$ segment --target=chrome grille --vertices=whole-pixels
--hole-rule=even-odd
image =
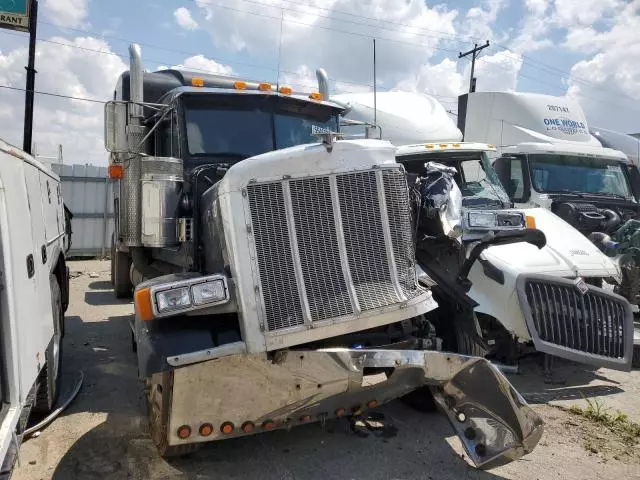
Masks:
[[[247,188],[254,234],[256,241],[256,251],[260,276],[262,294],[264,301],[268,329],[273,330],[296,326],[305,323],[293,264],[291,244],[289,238],[288,223],[285,206],[282,185],[278,183],[266,183],[268,184],[251,185]]]
[[[374,309],[401,301],[397,294],[391,279],[389,262],[387,256],[377,187],[376,172],[367,170],[367,172],[337,175],[337,183],[343,228],[349,266],[359,304],[362,310]]]
[[[386,203],[394,254],[400,285],[406,297],[411,298],[419,295],[420,291],[417,286],[415,264],[415,256],[412,230],[411,213],[407,202],[408,190],[406,176],[401,170],[384,170],[383,177]]]
[[[312,320],[323,320],[352,313],[352,306],[342,270],[331,198],[331,189],[328,177],[315,177],[306,179],[290,181],[291,201],[299,254],[307,297]]]
[[[560,347],[590,354],[598,357],[621,360],[629,355],[630,332],[628,324],[630,322],[628,305],[625,300],[602,290],[590,287],[583,296],[571,280],[556,279],[547,281],[527,279],[524,285],[524,293],[530,312],[529,327],[540,340]]]
[[[417,286],[406,181],[402,169],[382,169],[369,171],[302,178],[268,183],[254,183],[246,187],[264,306],[266,328],[270,331],[336,318],[399,303],[415,297],[424,291]]]

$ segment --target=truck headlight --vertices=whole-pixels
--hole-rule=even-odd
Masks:
[[[158,312],[161,313],[171,310],[180,309],[190,306],[192,304],[189,292],[189,287],[182,287],[161,291],[156,293],[156,299]]]
[[[134,302],[136,314],[141,320],[148,320],[175,315],[185,312],[225,304],[231,300],[226,276],[218,274],[206,276],[201,276],[197,274],[186,274],[187,278],[175,281],[176,275],[168,275],[164,277],[158,277],[139,286],[134,293]]]
[[[226,298],[226,293],[223,280],[214,280],[194,285],[190,288],[193,296],[193,300],[196,305],[203,305],[216,302],[220,302]]]
[[[494,213],[484,212],[468,212],[468,221],[469,227],[476,228],[492,228],[496,226],[496,219]]]

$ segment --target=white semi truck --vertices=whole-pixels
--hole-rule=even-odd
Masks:
[[[53,409],[60,392],[62,341],[64,333],[64,316],[69,300],[69,284],[65,253],[70,241],[69,234],[65,229],[66,219],[59,177],[30,155],[0,140],[0,365],[0,395],[2,403],[0,411],[0,477],[7,478],[11,475],[30,413],[48,413]]]
[[[119,181],[112,263],[113,281],[117,295],[134,295],[135,317],[132,327],[140,377],[145,380],[152,438],[162,456],[185,454],[204,442],[250,435],[343,416],[357,418],[369,409],[414,391],[432,396],[447,415],[474,464],[485,469],[514,460],[535,448],[542,431],[541,421],[497,369],[484,359],[433,350],[439,344],[425,315],[437,307],[430,291],[417,283],[406,177],[390,143],[377,140],[337,140],[341,107],[317,93],[300,94],[265,83],[173,70],[144,73],[139,46],[130,46],[131,69],[123,74],[116,86],[114,100],[106,105],[105,145],[112,152],[110,172]],[[370,383],[368,375],[386,373],[387,381]]]
[[[429,314],[437,318],[447,311],[448,317],[435,324],[454,321],[449,344],[461,351],[477,354],[483,353],[511,362],[531,344],[539,351],[585,363],[625,370],[631,369],[633,320],[630,305],[624,298],[597,287],[605,278],[616,282],[620,274],[617,266],[576,229],[546,209],[527,204],[514,207],[491,164],[491,158],[497,155],[497,147],[489,143],[462,142],[462,134],[437,100],[430,96],[405,92],[384,92],[377,95],[375,105],[372,93],[337,95],[330,99],[345,106],[345,118],[354,132],[360,124],[376,124],[377,132],[397,146],[396,159],[405,166],[412,183],[418,177],[423,176],[426,162],[437,162],[457,169],[455,180],[462,192],[464,231],[459,249],[456,242],[430,235],[418,235],[418,263],[436,283],[434,290],[441,308]],[[467,277],[459,278],[458,270],[486,233],[510,231],[534,225],[545,234],[546,244],[542,247],[534,242],[523,242],[493,246],[483,251],[476,262],[471,262]],[[615,326],[609,325],[615,315]],[[464,282],[470,280],[470,289]]]

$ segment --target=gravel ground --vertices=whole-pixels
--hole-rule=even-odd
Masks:
[[[559,383],[544,383],[539,365],[533,360],[525,362],[520,375],[509,376],[513,383],[545,420],[545,434],[535,451],[518,461],[488,472],[475,471],[466,461],[460,444],[443,416],[420,414],[396,401],[381,408],[392,435],[371,434],[365,439],[350,433],[346,421],[331,422],[324,426],[313,425],[210,444],[192,456],[167,462],[158,456],[149,438],[141,384],[138,380],[135,357],[131,350],[128,321],[132,311],[132,303],[115,300],[109,281],[109,263],[104,261],[71,261],[72,281],[71,304],[67,313],[63,361],[63,392],[71,388],[81,370],[86,378],[81,392],[69,408],[37,437],[24,441],[20,453],[20,464],[14,473],[13,480],[58,479],[226,479],[249,478],[272,479],[546,479],[640,479],[640,445],[625,445],[609,430],[554,406],[585,405],[585,398],[597,398],[613,410],[619,409],[640,423],[640,371],[624,373],[603,369],[596,370],[557,361],[554,379]]]

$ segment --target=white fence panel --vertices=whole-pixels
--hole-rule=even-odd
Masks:
[[[88,165],[70,165],[52,164],[52,168],[61,178],[64,202],[73,215],[72,224],[72,243],[68,256],[73,257],[98,257],[103,258],[109,255],[114,224],[113,200],[114,196],[113,192],[114,182],[107,177],[107,168]]]

